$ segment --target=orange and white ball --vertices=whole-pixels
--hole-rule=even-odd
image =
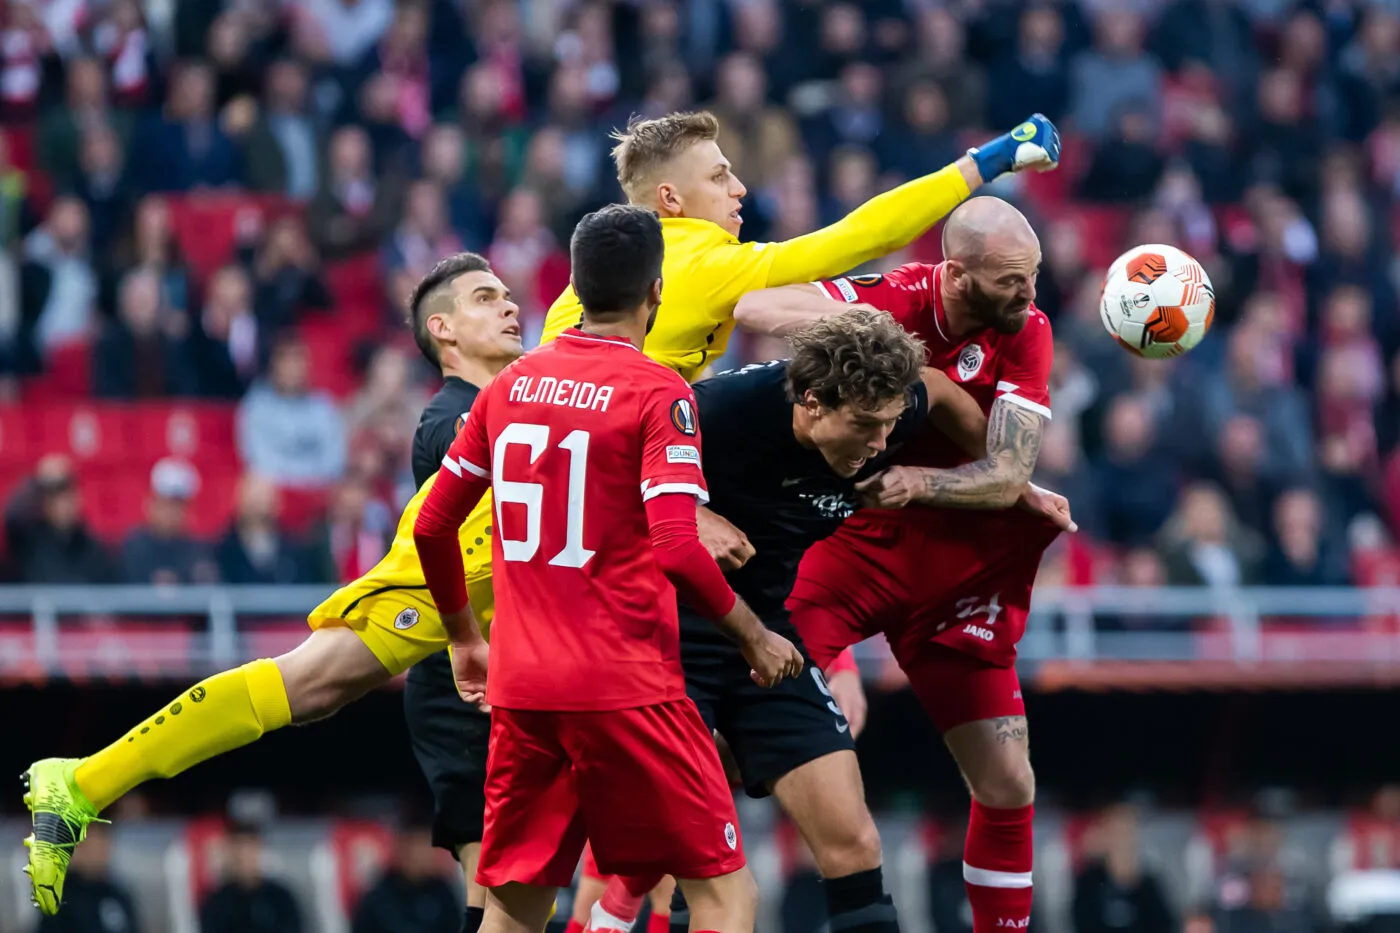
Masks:
[[[1201,264],[1178,248],[1163,244],[1148,244],[1135,247],[1122,254],[1110,267],[1104,283],[1101,304],[1101,315],[1105,328],[1120,344],[1132,352],[1147,358],[1168,358],[1178,356],[1195,347],[1203,338],[1212,324],[1215,306],[1215,292]]]

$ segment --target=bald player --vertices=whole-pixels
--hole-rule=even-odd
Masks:
[[[744,327],[780,335],[857,303],[885,311],[925,342],[928,366],[941,370],[975,399],[988,417],[986,455],[975,460],[940,432],[924,432],[893,457],[893,465],[860,485],[865,507],[806,553],[788,605],[793,623],[818,668],[849,646],[881,632],[963,773],[972,797],[963,871],[976,933],[1026,928],[1031,907],[1033,781],[1025,710],[1014,664],[1041,555],[1061,530],[1076,530],[1067,510],[1053,521],[1012,507],[1031,477],[1051,410],[1047,384],[1052,362],[1051,324],[1033,304],[1041,253],[1038,238],[1020,211],[1000,199],[979,196],[957,208],[945,224],[943,264],[906,264],[885,275],[858,276],[753,292],[739,302],[735,316]]]

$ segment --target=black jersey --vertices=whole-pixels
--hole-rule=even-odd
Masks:
[[[811,545],[833,533],[858,506],[854,484],[884,468],[894,447],[908,439],[927,416],[927,392],[921,383],[912,388],[908,405],[888,440],[888,450],[868,463],[856,477],[842,478],[834,472],[818,450],[800,445],[793,432],[793,405],[786,393],[787,360],[780,360],[723,373],[694,385],[702,437],[710,509],[736,525],[751,541],[756,553],[745,566],[726,575],[730,584],[766,622],[781,612],[795,580],[801,557]],[[684,612],[683,626],[716,634],[711,624]]]
[[[421,488],[426,481],[437,472],[450,446],[480,391],[478,387],[455,376],[448,376],[441,387],[423,411],[413,439],[411,464],[416,488]]]

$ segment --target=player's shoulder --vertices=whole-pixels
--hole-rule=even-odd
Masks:
[[[1018,342],[1024,345],[1040,348],[1048,347],[1053,345],[1053,327],[1048,316],[1032,303],[1028,309],[1026,326],[1015,336]]]
[[[772,247],[773,243],[760,241],[746,242],[711,221],[691,218],[664,218],[662,223],[668,258],[684,255],[688,265],[698,262],[723,264],[733,262],[736,257],[762,253]]]
[[[697,398],[737,398],[772,389],[784,391],[789,359],[776,359],[771,361],[751,363],[738,368],[722,371],[696,383],[694,388]]]
[[[442,424],[451,423],[454,427],[454,431],[460,427],[460,422],[470,410],[480,395],[480,388],[457,377],[450,376],[446,378],[443,384],[431,398],[422,413],[419,423],[419,431],[430,429]]]

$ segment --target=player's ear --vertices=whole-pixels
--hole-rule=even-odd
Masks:
[[[668,183],[662,183],[657,186],[657,203],[665,213],[673,216],[679,215],[682,209],[682,201],[676,187]]]
[[[662,294],[663,280],[657,277],[651,284],[648,295],[648,300],[649,306],[654,308],[660,306],[662,299]]]
[[[443,341],[451,341],[455,338],[451,323],[447,320],[446,316],[440,313],[428,315],[424,323],[425,328],[431,337]]]

